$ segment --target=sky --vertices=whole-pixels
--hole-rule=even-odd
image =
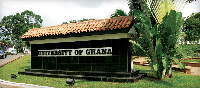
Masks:
[[[36,14],[41,16],[43,20],[42,26],[44,27],[58,25],[62,24],[64,22],[69,22],[69,20],[80,20],[84,18],[91,19],[89,18],[96,19],[102,19],[109,18],[110,14],[114,13],[116,9],[121,9],[125,11],[127,13],[129,12],[128,1],[126,0],[0,0],[0,19],[4,18],[3,17],[3,16],[14,15],[17,13],[20,13],[26,10],[28,10],[32,11]],[[197,0],[197,1],[186,5],[184,9],[182,10],[184,18],[185,17],[186,17],[193,13],[200,12],[200,5],[198,5],[200,2],[200,0]]]

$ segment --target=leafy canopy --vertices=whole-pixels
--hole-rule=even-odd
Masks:
[[[120,9],[116,9],[115,13],[111,14],[110,17],[110,18],[114,17],[127,16],[127,15],[124,11]]]
[[[0,31],[2,32],[2,36],[3,36],[5,40],[9,40],[13,43],[11,44],[14,45],[19,49],[19,48],[21,49],[24,45],[21,39],[21,36],[30,29],[35,28],[41,27],[42,25],[43,20],[42,20],[41,16],[36,14],[31,11],[27,10],[25,10],[25,11],[20,14],[21,13],[17,13],[14,15],[5,16],[1,19],[0,26]]]
[[[74,23],[86,21],[91,20],[96,20],[94,19],[87,19],[83,18],[82,20],[70,20],[69,23]],[[68,24],[68,22],[64,22],[61,24]]]
[[[184,23],[184,28],[182,29],[183,33],[184,31],[186,35],[185,36],[185,40],[190,41],[197,41],[195,40],[199,41],[200,37],[200,12],[196,13],[195,13],[191,15],[189,15],[191,16],[187,18]]]

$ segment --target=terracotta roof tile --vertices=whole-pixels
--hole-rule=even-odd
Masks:
[[[41,37],[51,35],[63,35],[75,33],[79,33],[88,32],[99,31],[114,30],[119,29],[128,28],[132,22],[133,18],[132,16],[122,16],[120,17],[116,17],[104,19],[100,19],[85,21],[84,22],[72,23],[60,25],[55,26],[43,27],[31,29],[30,29],[20,38],[24,38]]]

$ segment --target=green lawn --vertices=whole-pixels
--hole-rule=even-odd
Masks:
[[[200,63],[200,59],[196,59],[198,60],[181,60],[181,62],[196,62]]]
[[[92,81],[76,80],[77,83],[72,87],[88,88],[92,88],[96,87],[100,88],[115,87],[119,88],[123,87],[134,88],[132,87],[143,88],[169,88],[173,87],[178,88],[199,88],[200,84],[200,76],[186,75],[185,74],[185,73],[173,71],[173,78],[163,80],[159,80],[153,79],[147,77],[143,79],[138,82],[134,83],[122,83],[106,82]],[[70,87],[69,85],[65,83],[66,79],[62,78],[55,78],[41,77],[22,75],[18,75],[18,71],[24,71],[24,69],[30,68],[31,61],[30,56],[31,55],[25,55],[24,57],[13,62],[1,68],[0,69],[0,79],[7,80],[5,81],[10,81],[20,83],[35,84],[33,85],[46,86],[59,88],[63,88]],[[144,72],[148,73],[148,76],[152,76],[152,71],[151,73],[150,67],[146,66],[134,65],[134,69],[137,70],[142,70],[140,71],[144,73]],[[10,78],[10,74],[17,74],[18,78],[17,76],[17,79],[12,79]]]

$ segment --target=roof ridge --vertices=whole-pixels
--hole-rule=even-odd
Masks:
[[[107,19],[119,18],[132,17],[134,16],[121,16],[119,17],[115,17],[102,19],[89,20],[87,21],[77,22],[77,23],[81,23],[93,21],[99,21]],[[65,24],[61,24],[63,25],[74,24],[77,24],[75,23],[69,23]]]

